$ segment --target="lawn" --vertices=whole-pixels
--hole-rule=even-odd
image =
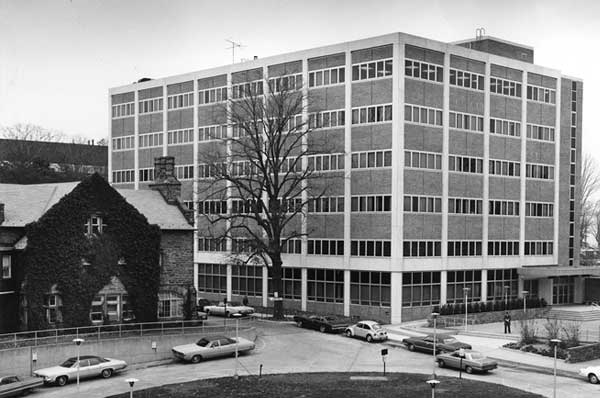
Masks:
[[[253,377],[243,377],[236,381],[229,377],[225,378],[201,380],[186,383],[172,384],[146,390],[134,391],[134,397],[139,398],[194,397],[227,398],[241,397],[272,398],[288,397],[292,398],[312,398],[323,397],[334,398],[375,397],[380,398],[395,397],[431,397],[431,388],[425,382],[430,376],[421,374],[392,373],[386,376],[388,380],[351,380],[352,376],[380,377],[382,373],[302,373],[297,374],[266,375],[261,378]],[[476,398],[485,397],[495,397],[528,398],[541,396],[501,385],[471,380],[446,377],[437,377],[440,381],[435,394],[444,397]],[[129,393],[110,396],[109,398],[128,398]]]

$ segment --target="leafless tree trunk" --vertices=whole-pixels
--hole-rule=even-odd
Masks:
[[[328,153],[324,143],[315,143],[312,136],[309,141],[310,126],[302,117],[305,101],[300,82],[282,78],[272,80],[263,94],[263,81],[243,85],[235,89],[227,104],[226,114],[234,136],[218,136],[212,150],[200,152],[199,193],[199,209],[209,223],[211,237],[220,241],[231,240],[233,257],[238,264],[256,262],[269,267],[273,291],[282,296],[282,256],[289,244],[307,234],[301,227],[310,201],[320,198],[325,190],[311,186],[311,180],[323,177],[312,165],[308,157],[321,153]],[[283,301],[274,300],[274,318],[283,319]],[[216,210],[203,208],[206,201],[218,201]],[[317,170],[331,170],[331,163],[325,167]]]
[[[592,225],[595,205],[592,198],[600,187],[600,176],[597,163],[590,154],[585,154],[582,166],[582,171],[580,183],[580,191],[581,195],[580,208],[580,240],[582,247],[587,241],[587,236]]]

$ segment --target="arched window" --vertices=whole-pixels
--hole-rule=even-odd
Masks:
[[[183,313],[183,297],[177,293],[171,292],[160,292],[158,296],[159,296],[158,307],[158,318],[178,318],[182,317]]]

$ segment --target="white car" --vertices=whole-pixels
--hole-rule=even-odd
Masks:
[[[378,323],[374,321],[365,320],[357,323],[346,328],[345,331],[346,336],[351,337],[360,337],[365,339],[369,342],[376,341],[383,341],[388,339],[387,333],[385,329]]]
[[[600,381],[600,366],[591,366],[584,368],[580,369],[579,374],[584,377],[587,378],[590,383],[594,384],[598,384]]]
[[[101,376],[104,378],[109,378],[115,373],[123,370],[127,367],[127,363],[122,360],[85,355],[80,357],[79,364],[79,375],[80,379]],[[68,359],[60,365],[52,367],[37,370],[33,373],[39,377],[43,377],[44,383],[48,384],[53,383],[62,386],[66,385],[69,381],[76,380],[78,371],[77,358],[73,357]]]
[[[236,346],[238,354],[250,351],[255,348],[255,343],[240,337],[239,336],[236,343],[236,339],[223,336],[212,336],[202,338],[194,344],[189,344],[172,347],[172,353],[177,359],[197,363],[205,359],[227,356],[235,355]]]
[[[234,314],[247,315],[254,313],[254,308],[252,307],[246,306],[236,302],[229,302],[226,304],[222,302],[216,305],[208,305],[204,307],[204,312],[210,315],[216,315],[229,317]]]

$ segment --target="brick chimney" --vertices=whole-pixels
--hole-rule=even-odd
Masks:
[[[154,161],[154,183],[149,185],[151,189],[159,191],[167,203],[172,205],[176,205],[181,194],[181,182],[176,179],[175,172],[175,158],[172,156],[167,156],[163,157],[157,157]]]
[[[4,214],[5,205],[2,203],[0,203],[0,224],[2,224],[4,222],[5,218],[5,212]]]

